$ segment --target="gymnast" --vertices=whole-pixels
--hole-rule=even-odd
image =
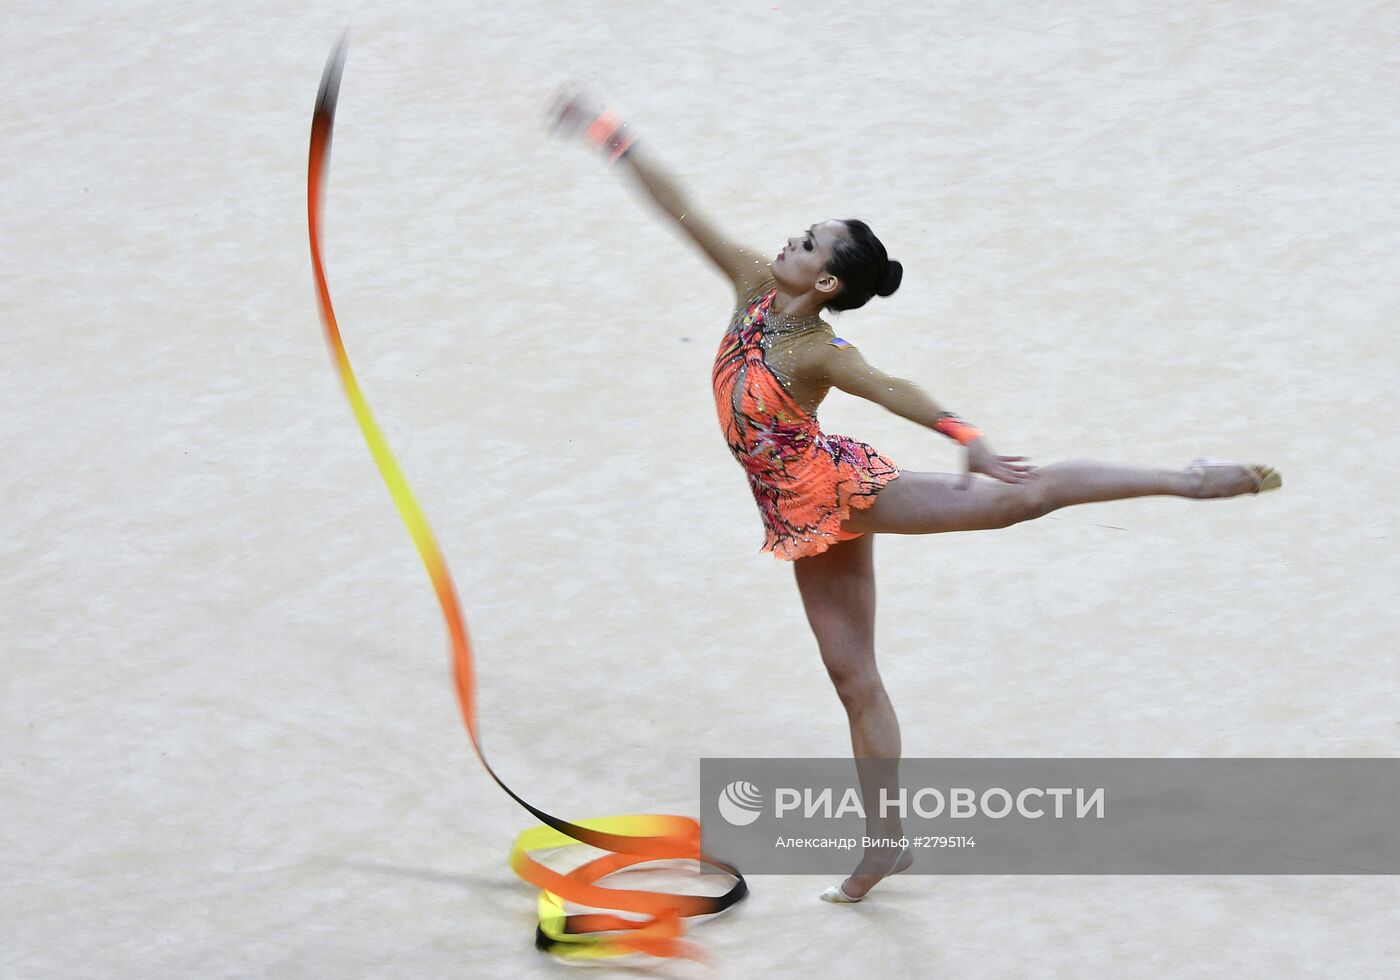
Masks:
[[[901,748],[899,724],[877,669],[874,642],[876,595],[873,567],[873,534],[919,534],[1004,528],[1071,505],[1155,495],[1211,500],[1278,489],[1283,481],[1272,467],[1200,459],[1182,468],[1148,468],[1090,461],[1067,461],[1036,468],[1023,457],[997,454],[981,431],[942,407],[917,385],[874,368],[821,318],[822,310],[849,311],[898,290],[903,270],[862,220],[824,220],[787,239],[773,259],[731,243],[709,219],[696,212],[672,178],[639,147],[629,126],[581,92],[565,90],[549,112],[554,131],[582,138],[623,170],[732,283],[736,301],[714,363],[712,379],[720,426],[730,451],[744,470],[765,528],[764,550],[793,563],[796,582],[821,658],[845,710],[864,800],[876,800],[876,787],[893,785]],[[868,444],[820,430],[816,410],[832,387],[853,394],[963,444],[967,455],[962,474],[902,470]],[[857,903],[887,874],[903,872],[913,860],[908,848],[868,848],[852,874],[820,895],[826,902]],[[867,806],[869,836],[890,840],[901,837],[898,821],[880,823]]]

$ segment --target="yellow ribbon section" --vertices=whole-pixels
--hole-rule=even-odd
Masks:
[[[474,751],[491,778],[544,825],[525,830],[514,840],[509,865],[523,879],[541,889],[536,946],[564,957],[607,957],[639,952],[665,957],[682,956],[708,962],[703,950],[680,939],[683,917],[718,913],[746,897],[747,885],[738,870],[700,852],[700,825],[692,818],[660,814],[621,815],[569,822],[537,808],[516,794],[491,768],[479,744],[474,699],[474,670],[464,622],[450,572],[424,516],[371,413],[353,373],[334,314],[321,256],[320,213],[336,105],[347,50],[344,36],[331,52],[324,72],[312,121],[308,173],[308,223],[312,264],[323,326],[333,361],[363,435],[395,505],[415,544],[439,601],[450,637],[456,695]],[[724,895],[706,896],[608,888],[595,883],[631,865],[665,859],[683,859],[713,866],[735,880]],[[608,852],[563,874],[533,859],[528,852],[587,844]],[[590,908],[623,911],[639,919],[609,913],[569,913],[565,901]]]

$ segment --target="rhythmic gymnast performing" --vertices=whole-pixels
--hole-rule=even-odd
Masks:
[[[580,92],[564,91],[555,101],[548,118],[556,133],[580,137],[621,168],[732,283],[736,302],[713,365],[712,381],[720,425],[729,449],[745,472],[765,529],[764,550],[793,564],[797,586],[825,668],[845,709],[863,797],[874,800],[876,788],[891,783],[901,751],[899,724],[875,663],[873,542],[874,534],[925,534],[1009,527],[1072,505],[1157,495],[1210,500],[1279,489],[1282,478],[1272,467],[1199,459],[1182,468],[1149,468],[1091,461],[1068,461],[1036,468],[1023,457],[997,454],[983,433],[944,408],[915,384],[879,371],[822,319],[822,310],[849,311],[898,290],[904,269],[860,220],[824,220],[789,238],[775,255],[735,245],[693,207],[674,181],[639,145],[627,124]],[[816,411],[832,387],[855,395],[961,443],[967,451],[964,474],[905,471],[865,443],[820,430]],[[907,847],[867,849],[853,873],[820,896],[828,902],[860,902],[884,876],[907,869],[912,860]],[[868,825],[872,838],[900,838],[898,822]]]

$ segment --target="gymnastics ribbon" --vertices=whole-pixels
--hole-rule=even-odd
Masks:
[[[542,823],[517,835],[510,854],[510,866],[519,877],[539,888],[536,947],[565,958],[606,957],[642,952],[660,957],[685,957],[709,963],[711,959],[696,945],[680,940],[683,917],[719,913],[747,897],[747,884],[737,869],[700,852],[700,825],[692,818],[661,814],[607,816],[571,822],[544,812],[516,794],[491,767],[479,743],[474,700],[474,667],[463,617],[449,570],[421,510],[372,415],[355,379],[334,315],[321,256],[320,212],[338,95],[348,42],[343,35],[330,54],[321,82],[311,128],[308,176],[308,217],[311,257],[323,326],[336,369],[373,458],[425,566],[447,624],[456,694],[472,747],[486,772],[504,791]],[[732,887],[723,895],[709,896],[617,889],[596,884],[608,876],[630,866],[665,859],[692,859],[712,866],[735,878]],[[582,843],[610,852],[561,875],[533,859],[528,852]],[[628,913],[640,919],[607,913],[566,913],[564,901],[592,908]]]

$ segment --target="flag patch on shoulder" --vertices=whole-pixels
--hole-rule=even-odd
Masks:
[[[853,345],[839,337],[834,337],[829,340],[830,344],[840,349],[848,348]]]

